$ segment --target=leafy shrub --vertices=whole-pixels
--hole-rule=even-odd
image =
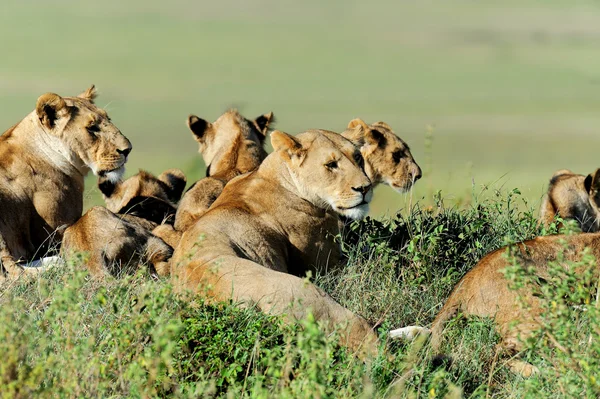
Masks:
[[[556,269],[557,284],[547,286],[541,294],[551,299],[541,335],[532,341],[527,359],[540,366],[541,374],[527,381],[507,371],[495,350],[498,338],[489,319],[456,320],[450,323],[444,350],[451,356],[453,362],[438,368],[425,338],[412,343],[388,342],[385,332],[404,325],[429,324],[458,280],[485,254],[506,244],[557,230],[540,228],[527,204],[520,203],[518,190],[477,201],[467,208],[446,207],[439,193],[432,209],[413,208],[405,215],[382,220],[369,219],[347,225],[342,241],[347,265],[337,273],[316,277],[315,281],[345,306],[378,325],[383,347],[379,357],[363,363],[339,347],[337,334],[325,334],[311,318],[292,326],[256,310],[232,305],[182,301],[165,281],[154,281],[141,274],[117,280],[95,281],[77,266],[81,262],[75,258],[67,268],[49,271],[39,279],[14,283],[0,291],[0,397],[246,397],[250,398],[445,397],[566,397],[581,394],[588,397],[598,396],[598,301],[595,290],[598,283],[591,259],[583,258],[577,273]],[[573,313],[573,303],[586,309]]]

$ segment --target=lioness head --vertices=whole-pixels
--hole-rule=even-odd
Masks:
[[[358,118],[349,122],[347,129],[342,135],[359,145],[365,161],[365,172],[374,184],[381,182],[390,186],[397,191],[402,192],[409,190],[422,175],[420,167],[415,161],[407,144],[394,133],[390,126],[383,122],[377,122],[368,126],[363,120]]]
[[[273,113],[261,115],[254,120],[245,119],[237,110],[230,110],[221,115],[213,124],[193,115],[188,116],[187,124],[199,146],[199,150],[207,167],[207,176],[211,176],[237,167],[243,173],[254,170],[267,155],[263,145],[269,126],[274,120]]]
[[[85,175],[90,168],[96,175],[118,180],[124,171],[124,166],[132,147],[130,142],[111,121],[106,112],[94,104],[96,94],[94,85],[77,97],[62,97],[53,93],[46,93],[39,97],[37,101],[35,112],[39,126],[47,135],[42,139],[49,148],[52,157],[56,158],[58,165],[66,158],[69,163]]]
[[[275,152],[279,154],[287,168],[293,184],[303,198],[324,209],[332,208],[335,212],[353,219],[358,219],[366,216],[372,196],[372,183],[363,171],[363,159],[360,152],[354,144],[337,133],[321,130],[311,130],[294,137],[280,131],[271,132],[271,142]]]
[[[542,207],[540,213],[540,219],[542,223],[549,225],[557,214],[562,218],[566,220],[575,220],[583,232],[595,232],[600,231],[600,168],[594,172],[586,176],[572,173],[570,170],[560,170],[554,173],[550,181],[548,191],[542,202]]]
[[[167,209],[169,214],[175,212],[176,207],[175,205],[180,199],[186,184],[186,178],[182,171],[178,169],[170,169],[165,171],[157,177],[146,171],[141,170],[135,175],[123,181],[114,182],[105,177],[100,177],[98,181],[98,186],[104,197],[108,209],[113,212],[118,213],[129,213],[132,207],[142,207],[149,211],[152,207],[161,214],[160,212]]]

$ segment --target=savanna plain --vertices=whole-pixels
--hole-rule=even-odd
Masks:
[[[548,313],[543,326],[557,340],[550,346],[542,334],[530,341],[521,357],[537,366],[541,373],[526,379],[511,373],[496,346],[498,338],[489,319],[457,320],[449,326],[443,350],[451,361],[439,365],[425,339],[406,344],[386,339],[387,330],[408,325],[429,325],[458,280],[487,253],[508,244],[556,231],[556,227],[542,228],[536,222],[541,197],[554,170],[567,168],[586,175],[600,166],[595,159],[600,142],[600,4],[595,1],[369,1],[169,1],[38,2],[6,0],[0,8],[0,125],[7,129],[32,110],[39,95],[48,91],[74,96],[94,82],[100,91],[98,101],[133,144],[127,175],[142,168],[157,174],[167,168],[182,168],[192,183],[206,171],[185,121],[190,112],[212,121],[232,106],[250,118],[273,110],[280,130],[294,134],[313,127],[341,132],[352,118],[387,122],[409,145],[424,174],[411,192],[401,195],[384,186],[375,191],[370,218],[351,224],[340,239],[349,263],[338,273],[310,277],[343,305],[377,325],[382,339],[379,356],[363,363],[338,345],[336,334],[326,335],[310,318],[292,327],[252,309],[179,300],[166,281],[153,281],[143,274],[102,282],[89,278],[73,258],[67,267],[49,271],[36,281],[18,282],[0,293],[0,396],[7,397],[424,397],[479,397],[512,398],[599,397],[600,319],[595,282],[571,273],[546,294]],[[103,203],[92,175],[86,181],[86,207]],[[573,312],[572,301],[584,303],[586,311]]]

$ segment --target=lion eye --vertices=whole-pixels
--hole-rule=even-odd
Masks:
[[[354,153],[353,158],[354,156],[354,161],[361,167],[363,167],[364,161],[364,160],[361,154],[357,152],[358,153]]]
[[[393,152],[392,156],[395,163],[399,163],[402,157],[402,154],[400,150]]]
[[[86,130],[87,128],[88,133],[94,137],[96,137],[96,132],[97,134],[100,130],[99,126],[96,124],[92,124],[88,126],[87,126]]]
[[[326,162],[325,166],[330,169],[334,169],[338,167],[338,162],[336,161],[331,161],[327,163]]]

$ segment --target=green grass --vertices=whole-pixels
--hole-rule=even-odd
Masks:
[[[237,106],[249,117],[273,110],[278,118],[278,128],[293,133],[315,127],[341,131],[349,120],[358,116],[368,121],[385,120],[411,145],[416,159],[428,172],[410,197],[399,197],[386,187],[379,190],[373,205],[373,215],[392,214],[414,201],[431,204],[432,193],[440,188],[449,201],[470,202],[472,191],[494,182],[520,188],[529,200],[538,201],[552,172],[563,167],[587,174],[599,166],[595,160],[598,143],[600,71],[600,5],[595,1],[540,0],[479,2],[463,0],[448,2],[420,1],[323,2],[229,1],[220,2],[113,0],[92,3],[67,0],[56,3],[13,1],[3,3],[0,24],[3,57],[0,67],[0,124],[8,128],[33,109],[37,96],[47,91],[74,95],[94,82],[102,93],[98,100],[133,143],[129,174],[142,167],[156,173],[168,167],[179,167],[199,177],[196,147],[183,121],[190,112],[214,121],[226,107]],[[433,126],[433,145],[425,146],[425,132]],[[98,201],[97,193],[91,192],[87,205]],[[87,187],[92,190],[94,180],[90,177]]]
[[[538,366],[542,373],[526,380],[510,372],[505,365],[507,358],[495,350],[499,340],[491,319],[456,319],[448,324],[442,351],[453,359],[448,365],[436,367],[429,344],[421,339],[412,344],[386,341],[387,330],[410,324],[429,325],[457,281],[485,254],[508,243],[553,231],[540,231],[531,209],[519,211],[520,194],[506,191],[460,209],[443,205],[440,198],[434,198],[435,208],[428,212],[413,207],[405,217],[366,220],[350,225],[343,239],[348,265],[334,274],[316,277],[316,283],[349,309],[380,325],[381,344],[379,355],[363,363],[339,346],[337,332],[327,335],[310,318],[289,326],[277,318],[231,304],[208,305],[199,298],[188,302],[173,294],[168,280],[154,281],[146,273],[98,282],[88,276],[76,259],[31,281],[20,280],[0,292],[0,397],[112,397],[359,398],[461,398],[551,398],[594,397],[599,393],[600,309],[591,305],[597,283],[596,262],[586,258],[581,262],[592,267],[586,271],[568,274],[559,266],[556,283],[541,287],[552,311],[544,327],[560,341],[561,351],[537,339],[523,357]],[[587,312],[575,310],[572,303],[586,304]]]
[[[85,2],[66,0],[57,2],[5,1],[1,11],[0,124],[7,129],[31,111],[39,94],[50,91],[73,96],[94,82],[100,90],[99,103],[134,144],[128,174],[142,167],[156,173],[171,167],[183,168],[193,180],[203,175],[203,167],[184,121],[189,112],[214,121],[227,107],[236,106],[249,117],[273,110],[280,129],[292,133],[315,127],[341,131],[352,118],[387,121],[410,145],[425,174],[412,194],[401,196],[384,187],[376,193],[372,214],[392,217],[362,222],[346,237],[349,265],[340,275],[320,276],[316,281],[344,305],[386,329],[412,324],[429,325],[453,286],[484,254],[503,245],[539,234],[533,214],[552,171],[566,167],[583,174],[595,170],[600,120],[600,5],[594,0],[420,1],[218,1],[119,1]],[[488,319],[451,324],[447,347],[454,360],[449,368],[433,368],[427,343],[388,343],[378,358],[365,365],[338,348],[336,336],[324,336],[310,319],[294,327],[250,309],[183,302],[173,295],[167,283],[138,276],[98,284],[74,265],[30,284],[22,282],[0,293],[0,397],[157,397],[407,397],[492,397],[496,398],[592,396],[599,346],[590,346],[587,327],[597,328],[598,320],[586,315],[573,333],[562,319],[552,325],[573,339],[569,354],[557,354],[546,345],[527,355],[544,373],[527,381],[509,373],[495,354],[496,337]],[[86,205],[99,202],[92,176],[87,181]],[[523,195],[496,193],[495,188],[519,188]]]

